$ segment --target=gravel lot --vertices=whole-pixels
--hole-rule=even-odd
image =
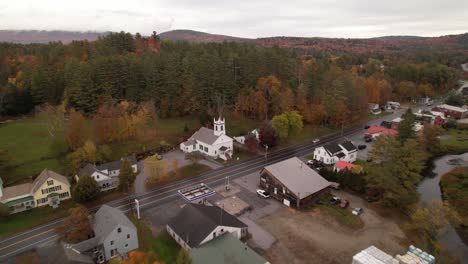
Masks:
[[[273,263],[351,263],[353,255],[372,244],[391,254],[404,253],[408,245],[404,234],[395,222],[380,216],[366,206],[366,202],[358,197],[342,192],[334,193],[349,200],[352,207],[364,207],[364,212],[361,216],[366,225],[363,229],[353,230],[340,224],[332,217],[322,214],[318,209],[306,212],[288,208],[283,208],[268,216],[262,218],[256,222],[278,240],[265,254],[266,258]]]

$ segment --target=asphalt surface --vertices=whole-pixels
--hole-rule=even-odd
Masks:
[[[223,184],[225,177],[229,176],[231,180],[247,175],[259,170],[265,166],[271,164],[296,156],[303,156],[312,153],[315,148],[326,143],[332,142],[364,132],[363,125],[358,125],[344,130],[342,136],[340,132],[322,137],[319,143],[308,142],[303,144],[295,145],[269,153],[267,157],[262,156],[210,171],[201,175],[169,184],[152,190],[144,194],[135,195],[107,203],[109,205],[120,209],[125,212],[130,211],[133,206],[133,199],[138,199],[140,203],[140,210],[141,214],[154,207],[183,198],[178,195],[177,190],[197,184],[202,183],[212,186]],[[33,249],[39,244],[52,241],[57,239],[55,228],[63,222],[63,218],[49,223],[15,235],[4,239],[0,240],[0,263],[23,252]],[[401,115],[401,111],[367,122],[370,124],[375,124],[379,123],[383,120],[391,120],[396,117]],[[92,208],[91,211],[95,212],[98,208]]]

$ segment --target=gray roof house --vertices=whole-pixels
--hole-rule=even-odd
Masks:
[[[210,206],[190,203],[185,206],[178,215],[171,220],[166,226],[167,231],[179,245],[189,251],[193,248],[196,248],[205,243],[225,233],[230,233],[239,240],[247,234],[247,225],[242,222],[232,215],[228,213],[219,207],[215,206]]]
[[[122,211],[104,204],[96,213],[94,217],[93,229],[95,234],[94,237],[76,244],[70,246],[76,253],[88,255],[100,263],[110,260],[113,257],[118,255],[126,257],[127,253],[138,248],[138,243],[137,230],[133,223],[128,219]]]
[[[271,196],[289,206],[294,206],[298,208],[310,205],[316,202],[322,194],[328,193],[330,183],[297,157],[294,157],[289,159],[281,161],[271,165],[264,167],[260,173],[260,186],[269,192]]]
[[[100,185],[101,191],[105,191],[116,188],[118,186],[120,169],[122,165],[124,160],[130,160],[132,168],[134,173],[136,173],[138,169],[136,155],[130,155],[130,156],[114,161],[102,164],[97,166],[89,163],[82,167],[75,176],[77,182],[81,176],[85,174],[89,175],[91,177]]]

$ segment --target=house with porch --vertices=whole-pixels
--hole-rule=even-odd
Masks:
[[[198,152],[213,158],[220,158],[226,160],[232,157],[233,153],[233,139],[226,135],[225,119],[220,117],[218,119],[214,119],[214,129],[210,129],[205,127],[202,127],[197,131],[186,141],[180,144],[180,150],[185,153]]]
[[[77,253],[91,257],[96,263],[103,263],[117,256],[126,257],[129,251],[138,249],[139,246],[138,241],[137,229],[124,213],[118,209],[104,204],[95,214],[93,220],[93,229],[95,236],[91,238],[75,244],[66,246]]]
[[[297,157],[295,157],[264,167],[260,173],[260,186],[269,192],[271,196],[288,206],[292,206],[298,208],[306,207],[315,203],[323,196],[329,193],[329,189],[331,184],[314,170]]]
[[[126,160],[130,161],[132,168],[133,172],[137,174],[138,168],[137,160],[135,155],[130,155],[130,156],[114,161],[102,164],[97,166],[89,163],[79,170],[75,177],[77,182],[82,175],[87,174],[97,182],[100,187],[101,191],[106,191],[112,189],[117,188],[119,181],[120,168],[121,168],[124,161]]]
[[[11,208],[11,213],[15,213],[31,209],[37,207],[49,205],[55,208],[59,205],[61,201],[71,198],[70,183],[66,177],[45,168],[31,183],[26,183],[3,188],[3,183],[0,178],[0,202]]]
[[[343,141],[345,142],[338,143],[334,142],[318,147],[314,151],[314,159],[321,162],[325,164],[333,164],[339,161],[339,160],[343,160],[352,163],[357,159],[357,147],[350,141]]]

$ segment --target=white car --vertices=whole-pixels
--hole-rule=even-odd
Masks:
[[[269,193],[267,191],[259,189],[258,191],[257,189],[257,194],[262,197],[266,199],[270,197]]]
[[[317,138],[312,141],[314,144],[321,142],[320,141],[320,140],[321,139]]]
[[[307,160],[307,163],[305,164],[309,165],[309,166],[314,164],[314,161],[312,160]]]
[[[355,208],[352,210],[352,214],[357,216],[363,213],[363,209],[361,208]]]

